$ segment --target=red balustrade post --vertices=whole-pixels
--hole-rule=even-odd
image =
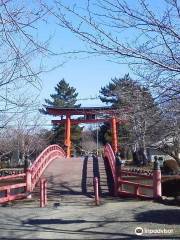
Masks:
[[[44,204],[47,205],[47,180],[45,178],[44,185]]]
[[[40,207],[44,207],[45,206],[44,201],[44,179],[41,178],[40,181]]]
[[[141,185],[138,185],[134,186],[134,191],[135,197],[138,197],[139,195],[139,186]]]
[[[28,169],[26,171],[26,189],[27,193],[30,193],[32,189],[32,176],[31,171],[32,170]]]
[[[45,178],[41,178],[40,181],[40,207],[45,207],[45,206],[47,203],[47,180]]]
[[[161,171],[160,169],[159,162],[157,161],[154,162],[153,178],[153,198],[156,200],[161,198],[162,196],[161,181]]]
[[[95,200],[95,204],[98,205],[100,204],[99,191],[99,181],[97,177],[94,177],[94,186]]]
[[[9,200],[10,194],[10,188],[7,188],[6,192],[6,196],[7,200]]]

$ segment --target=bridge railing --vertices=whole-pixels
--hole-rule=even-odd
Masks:
[[[64,151],[60,146],[56,145],[50,145],[39,155],[33,164],[28,170],[27,168],[26,184],[27,182],[27,191],[29,192],[33,191],[33,190],[35,186],[39,180],[43,172],[50,163],[52,161],[56,158],[60,156],[63,157],[67,156],[66,155]]]
[[[106,144],[104,148],[104,154],[103,154],[105,159],[108,163],[113,180],[113,189],[111,189],[111,193],[112,192],[114,196],[117,196],[117,183],[116,168],[115,157],[114,153],[110,144]]]
[[[0,177],[0,183],[4,186],[0,186],[0,203],[3,203],[17,199],[20,199],[26,197],[26,185],[25,178],[26,174],[24,172],[23,174],[19,174],[7,176]],[[12,182],[18,182],[13,184],[12,183]],[[17,183],[20,182],[22,183]]]
[[[149,175],[144,174],[140,173],[136,173],[132,172],[128,169],[124,169],[119,167],[119,169],[117,169],[117,176],[118,188],[117,190],[120,196],[139,197],[148,199],[152,199],[153,197],[153,192],[154,186],[152,185],[153,181],[153,173]],[[126,186],[124,187],[131,186],[132,186],[134,190],[131,192],[128,190],[126,190],[122,187]],[[128,177],[135,177],[134,182],[133,180],[125,179],[123,179]],[[142,182],[146,182],[147,181],[150,183],[148,184],[142,183]],[[138,178],[138,179],[140,182],[137,182],[137,176]],[[141,193],[144,191],[146,191],[146,193]],[[148,194],[147,192],[148,190]]]
[[[17,183],[19,184],[8,185],[0,187],[0,203],[4,203],[9,201],[25,198],[27,196],[26,191],[26,183]],[[18,190],[19,192],[16,191]]]
[[[50,145],[39,155],[30,168],[27,169],[26,173],[0,177],[0,203],[2,203],[10,201],[27,197],[29,193],[31,193],[39,180],[42,174],[45,169],[50,163],[52,161],[58,157],[65,157],[65,153],[61,147],[57,145]]]
[[[26,174],[24,173],[19,173],[21,174],[17,174],[8,176],[4,176],[0,177],[0,180],[3,181],[3,180],[10,181],[14,179],[22,178],[26,176]]]
[[[150,199],[156,199],[161,198],[162,193],[161,192],[161,171],[160,169],[155,167],[153,171],[149,174],[141,173],[136,173],[124,168],[121,167],[123,166],[116,166],[116,159],[110,144],[107,144],[104,149],[104,154],[106,161],[108,161],[111,173],[113,177],[114,183],[114,195],[125,196],[138,197]],[[134,181],[130,181],[128,178],[124,179],[124,176],[131,176],[138,177],[142,179],[142,182],[138,182],[136,181],[137,177]],[[132,192],[128,191],[130,190],[125,190],[123,187],[128,185],[134,187],[134,191]],[[144,189],[150,189],[152,193],[152,194],[148,192],[148,193],[144,194],[140,191]],[[145,180],[149,180],[153,183],[151,185],[149,184],[141,183]]]
[[[100,201],[99,190],[99,181],[98,177],[94,177],[93,182],[94,188],[94,192],[95,204],[96,206],[100,205]]]

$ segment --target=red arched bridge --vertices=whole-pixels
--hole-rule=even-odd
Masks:
[[[63,149],[57,145],[52,145],[46,148],[37,158],[25,173],[8,176],[0,177],[0,203],[4,203],[9,201],[26,198],[32,194],[35,190],[36,186],[40,186],[40,192],[41,206],[44,206],[47,202],[46,181],[48,185],[48,199],[53,195],[60,199],[68,193],[70,196],[75,195],[90,197],[95,197],[95,203],[100,204],[100,197],[105,197],[109,195],[117,197],[123,197],[127,196],[139,198],[156,199],[161,197],[161,173],[159,169],[155,169],[150,172],[144,172],[138,173],[116,164],[116,160],[115,155],[109,143],[104,148],[104,153],[102,159],[95,156],[86,156],[83,158],[66,158],[66,155]],[[144,179],[152,184],[143,183],[139,179]],[[71,182],[71,186],[67,184]]]

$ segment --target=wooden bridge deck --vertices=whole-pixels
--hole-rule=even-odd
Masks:
[[[107,195],[108,191],[107,186],[107,182],[103,160],[103,159],[99,158],[98,162],[91,157],[86,157],[84,158],[78,158],[58,159],[54,160],[48,167],[43,174],[46,178],[48,183],[48,200],[50,204],[51,202],[56,205],[67,204],[94,204],[93,176],[96,176],[100,178],[101,194]]]

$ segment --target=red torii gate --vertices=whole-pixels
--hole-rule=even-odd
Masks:
[[[46,106],[47,113],[56,116],[62,116],[62,115],[66,117],[65,119],[57,120],[52,120],[53,125],[56,125],[65,124],[66,128],[65,133],[65,145],[67,148],[67,157],[70,157],[71,141],[71,133],[70,128],[71,130],[71,124],[89,123],[106,122],[111,122],[112,134],[112,146],[115,153],[118,151],[118,146],[117,127],[117,123],[121,122],[116,118],[117,110],[116,108],[108,107],[84,107],[74,108],[76,107],[70,108],[66,108],[50,107]],[[71,119],[72,114],[73,115],[79,115],[83,117],[80,119]],[[99,115],[104,115],[105,113],[107,117],[108,115],[108,118],[104,118],[104,116],[97,118],[95,118]]]

